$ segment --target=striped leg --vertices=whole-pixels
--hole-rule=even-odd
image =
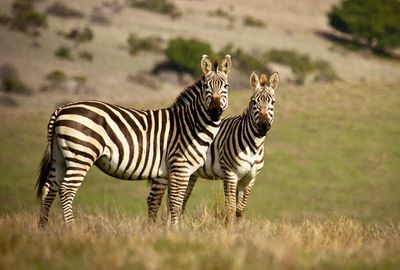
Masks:
[[[253,178],[248,185],[247,185],[243,187],[238,187],[237,205],[236,210],[236,216],[239,220],[241,219],[246,208],[247,204],[248,197],[253,187],[255,182],[255,178]]]
[[[191,195],[192,191],[197,180],[197,176],[191,175],[189,179],[189,182],[186,191],[182,206],[182,214],[184,214],[186,206],[187,201]]]
[[[63,159],[62,155],[57,147],[53,147],[53,150],[51,164],[51,168],[47,177],[47,180],[45,184],[42,189],[40,216],[38,226],[43,228],[48,222],[48,217],[49,211],[58,191],[59,191],[60,184],[65,174],[65,163]]]
[[[225,221],[227,225],[231,224],[233,221],[236,208],[236,195],[237,181],[237,177],[234,173],[230,172],[224,172],[224,176],[223,180],[224,184],[225,204],[226,208],[226,217]]]
[[[161,178],[157,178],[153,180],[150,193],[149,194],[147,199],[148,211],[148,221],[151,225],[151,223],[155,223],[157,214],[161,204],[164,193],[168,185],[168,179]]]
[[[77,191],[85,177],[87,170],[74,167],[72,167],[68,166],[66,172],[63,182],[61,184],[59,192],[60,195],[62,211],[65,224],[69,225],[74,223],[73,211],[72,207],[72,203]]]
[[[53,161],[53,165],[49,174],[48,179],[44,187],[43,186],[40,214],[39,222],[38,226],[40,227],[44,227],[48,222],[48,217],[49,211],[54,200],[59,189],[59,182],[61,181],[57,181],[56,169]]]
[[[170,181],[168,199],[169,209],[170,215],[171,221],[170,219],[171,228],[178,229],[179,225],[180,218],[182,211],[182,206],[185,195],[189,180],[189,175],[185,175],[184,173],[170,173]]]

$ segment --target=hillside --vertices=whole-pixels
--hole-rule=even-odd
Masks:
[[[167,15],[130,7],[123,1],[113,1],[101,3],[89,0],[83,1],[68,1],[67,7],[83,12],[84,17],[63,19],[48,14],[48,26],[35,41],[23,33],[11,30],[0,24],[0,65],[7,63],[15,67],[23,81],[35,90],[35,94],[29,97],[10,96],[24,106],[46,106],[51,109],[57,104],[81,98],[92,98],[121,103],[145,103],[155,99],[169,99],[177,94],[191,79],[180,82],[174,73],[169,73],[162,76],[151,76],[144,80],[138,79],[128,80],[129,75],[137,78],[149,73],[156,64],[166,59],[163,53],[141,52],[135,56],[128,55],[127,40],[130,33],[135,33],[141,37],[154,36],[161,38],[166,43],[171,39],[178,36],[197,38],[209,42],[217,51],[229,42],[249,53],[256,51],[261,52],[271,48],[292,49],[308,55],[313,59],[320,59],[328,61],[341,80],[350,83],[365,81],[374,83],[383,81],[388,82],[399,81],[400,65],[398,61],[383,59],[364,51],[350,51],[323,37],[322,33],[333,33],[327,24],[326,12],[336,1],[320,1],[314,0],[293,2],[289,0],[273,2],[257,1],[236,1],[227,5],[225,1],[192,1],[184,0],[175,2],[183,16],[173,19]],[[46,83],[45,76],[55,69],[64,71],[68,76],[80,76],[86,78],[85,87],[82,91],[67,90],[42,92],[38,90]],[[75,49],[73,43],[61,36],[60,32],[66,33],[73,28],[82,28],[89,25],[95,35],[93,41],[81,45]],[[74,54],[83,49],[93,54],[92,62],[77,57],[73,60],[61,60],[53,54],[62,45],[72,46]],[[246,15],[265,22],[265,27],[251,27],[243,24],[243,19]],[[281,85],[284,89],[291,73],[284,66],[276,65],[272,67],[280,73],[283,81]],[[56,1],[44,0],[37,3],[37,9],[43,12]],[[99,24],[92,21],[92,14],[102,14],[109,22],[105,24]],[[13,1],[7,0],[0,3],[0,10],[7,14]],[[226,15],[213,16],[209,14],[219,9],[225,11]],[[231,84],[231,90],[237,90],[244,86]]]

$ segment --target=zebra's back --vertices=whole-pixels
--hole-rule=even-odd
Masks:
[[[90,167],[93,163],[109,175],[122,179],[145,179],[157,177],[166,177],[166,170],[165,157],[170,129],[170,113],[167,109],[157,110],[140,110],[130,109],[98,101],[84,101],[66,105],[59,109],[54,125],[55,129],[55,137],[67,161],[78,167]]]

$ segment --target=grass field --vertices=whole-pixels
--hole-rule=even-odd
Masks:
[[[34,198],[35,172],[45,145],[46,125],[51,112],[43,109],[1,109],[0,121],[0,268],[7,269],[11,267],[22,269],[51,267],[55,269],[74,268],[77,264],[82,268],[118,268],[169,269],[181,268],[200,269],[329,269],[398,269],[400,265],[400,166],[400,98],[397,83],[380,85],[339,83],[334,85],[298,88],[282,85],[278,88],[274,124],[266,142],[266,165],[258,178],[250,199],[244,222],[228,229],[221,225],[218,217],[223,198],[221,182],[199,181],[188,204],[188,214],[181,232],[174,233],[165,231],[165,206],[159,224],[154,228],[146,228],[146,197],[149,188],[145,182],[115,181],[93,167],[74,200],[78,224],[72,229],[63,226],[58,198],[52,209],[49,228],[43,231],[35,229],[39,207]],[[251,90],[231,91],[228,115],[240,113],[248,102]],[[142,107],[147,104],[127,104]],[[152,104],[158,108],[166,104]]]

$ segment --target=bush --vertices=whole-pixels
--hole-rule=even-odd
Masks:
[[[101,7],[94,7],[90,16],[90,21],[97,24],[102,25],[111,25],[111,22],[110,15],[105,8]]]
[[[210,44],[196,39],[191,39],[175,38],[169,42],[168,46],[166,50],[166,54],[169,60],[174,66],[178,71],[188,72],[189,73],[196,76],[201,76],[200,61],[203,54],[207,54],[212,57],[214,54]]]
[[[245,26],[256,27],[265,27],[265,25],[264,21],[260,20],[261,19],[254,18],[250,16],[245,16],[243,19],[243,23]]]
[[[335,73],[328,62],[322,60],[312,61],[310,57],[306,54],[301,54],[294,50],[285,50],[273,49],[265,53],[264,57],[266,62],[274,62],[282,64],[290,67],[295,76],[295,83],[300,85],[304,84],[307,75],[313,72],[317,73],[314,80],[320,82],[331,82],[338,79],[337,75]]]
[[[32,93],[33,92],[31,88],[30,88],[23,82],[17,78],[3,78],[2,81],[2,88],[4,92],[8,93],[12,93],[28,95]]]
[[[67,80],[67,75],[61,70],[53,70],[53,71],[49,73],[46,77],[46,81],[47,80],[52,83],[56,83],[65,82],[63,81]]]
[[[66,34],[65,37],[66,38],[74,41],[77,46],[79,43],[83,43],[92,41],[94,37],[94,33],[91,28],[86,26],[82,30],[78,28],[72,28],[69,33]]]
[[[127,41],[129,49],[129,53],[132,55],[136,55],[138,52],[142,50],[153,51],[157,52],[162,51],[162,47],[163,41],[161,38],[157,37],[152,37],[140,38],[138,35],[134,34],[130,34]]]
[[[224,55],[229,54],[231,55],[235,62],[235,67],[239,69],[241,71],[247,73],[258,70],[265,70],[266,68],[265,61],[262,60],[262,57],[257,57],[257,55],[253,55],[244,51],[240,48],[234,48],[233,44],[231,43],[226,44],[220,51],[218,56],[222,58]]]
[[[218,8],[216,9],[208,12],[208,15],[214,17],[226,18],[228,20],[229,24],[229,28],[233,28],[235,19],[235,17],[226,11],[220,8]]]
[[[17,70],[12,66],[8,64],[4,64],[4,65],[0,67],[1,90],[7,93],[27,94],[31,94],[33,92],[32,89],[19,79],[19,76]]]
[[[72,55],[71,50],[68,46],[62,45],[55,51],[55,55],[59,58],[64,59],[71,60],[73,59]]]
[[[80,58],[90,62],[93,61],[94,56],[93,53],[89,52],[91,51],[85,50],[83,50],[79,52],[78,55]]]
[[[341,32],[350,35],[353,40],[358,43],[363,43],[373,50],[384,51],[400,46],[400,1],[396,0],[346,0],[332,8],[328,14],[329,23],[332,27]]]
[[[43,28],[47,26],[47,18],[45,14],[42,14],[35,10],[34,6],[33,1],[27,0],[16,0],[12,5],[12,9],[11,11],[12,15],[9,19],[10,28],[14,29],[31,34],[38,35],[38,29]]]
[[[62,18],[83,18],[84,16],[84,14],[78,10],[71,8],[65,5],[64,3],[60,2],[56,2],[47,8],[47,12],[48,14]]]
[[[169,0],[131,0],[129,4],[133,7],[136,7],[148,10],[159,13],[168,15],[172,17],[172,18],[176,18],[181,16],[181,13],[173,2]]]

